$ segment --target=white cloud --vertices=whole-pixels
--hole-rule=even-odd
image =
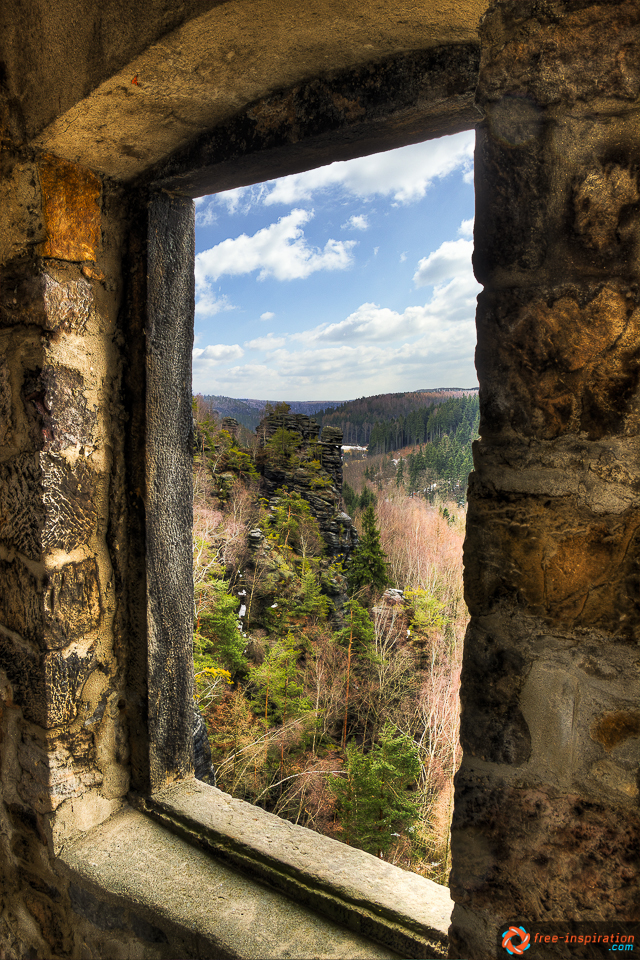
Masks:
[[[272,319],[275,317],[275,313],[270,311],[267,311],[260,315],[260,320],[263,321],[267,321]]]
[[[446,176],[456,170],[460,170],[466,175],[472,170],[474,139],[474,131],[466,131],[461,133],[387,152],[347,161],[336,162],[328,166],[269,182],[270,189],[259,198],[266,204],[292,204],[310,200],[315,192],[337,186],[360,198],[370,198],[377,195],[391,196],[396,203],[411,203],[422,198],[433,181]]]
[[[413,278],[415,286],[423,286],[439,284],[445,280],[462,274],[469,273],[471,268],[471,257],[473,249],[473,240],[460,239],[455,241],[445,241],[438,249],[419,261],[417,270]]]
[[[268,351],[282,347],[286,341],[286,337],[276,337],[272,332],[263,337],[259,337],[244,343],[245,348]]]
[[[206,283],[196,287],[195,316],[200,319],[211,317],[221,312],[235,309],[226,296],[217,296]]]
[[[374,303],[364,303],[346,319],[337,323],[321,325],[315,329],[291,335],[291,340],[306,343],[338,343],[350,346],[362,343],[392,343],[428,334],[440,339],[444,330],[445,337],[451,335],[455,326],[460,323],[473,322],[475,315],[475,301],[480,289],[468,266],[466,271],[445,285],[437,286],[430,300],[424,305],[409,306],[401,313]]]
[[[474,222],[474,218],[470,218],[470,219],[462,221],[457,231],[460,236],[473,239]]]
[[[399,257],[401,263],[405,262],[407,259],[407,252],[403,252],[402,254],[401,252],[400,259]]]
[[[356,229],[362,231],[364,231],[368,229],[370,225],[366,215],[353,215],[342,225],[342,229]]]
[[[357,342],[334,344],[311,343],[298,350],[277,349],[270,354],[268,363],[236,365],[226,369],[217,368],[209,378],[194,368],[194,390],[217,393],[264,398],[343,400],[354,396],[415,389],[431,386],[473,386],[477,383],[473,362],[475,343],[475,326],[472,317],[453,324],[433,325],[428,332],[412,342],[394,344]]]
[[[200,227],[212,226],[218,219],[214,209],[214,202],[210,202],[201,208],[200,210],[201,204],[196,204],[196,225]],[[208,198],[197,198],[200,200],[205,200]]]
[[[221,363],[228,362],[239,359],[244,356],[244,352],[238,344],[231,345],[221,344],[211,345],[204,348],[194,348],[192,355],[193,361],[209,361],[216,364]]]
[[[304,278],[319,270],[345,269],[352,264],[351,250],[356,242],[329,239],[322,250],[309,246],[303,232],[303,227],[313,216],[313,211],[294,209],[291,213],[251,236],[244,234],[234,239],[227,239],[196,256],[195,270],[196,284],[201,286],[224,275],[240,275],[259,270],[258,279],[270,277],[280,280]]]

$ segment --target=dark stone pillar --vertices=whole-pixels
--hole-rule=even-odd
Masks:
[[[477,134],[474,272],[486,288],[479,298],[477,366],[480,380],[481,430],[470,487],[465,582],[471,621],[466,638],[462,680],[462,765],[457,777],[452,842],[452,957],[482,960],[494,955],[497,929],[506,921],[637,919],[640,853],[638,786],[640,691],[638,685],[640,502],[640,191],[638,149],[640,74],[640,9],[637,3],[521,0],[495,4],[483,20],[481,69],[477,98],[485,118]]]
[[[193,501],[191,356],[193,340],[195,224],[195,209],[192,200],[161,193],[154,197],[149,205],[146,346],[146,496],[145,500],[150,764],[151,789],[155,789],[194,773],[193,731],[193,663],[192,654],[193,612],[192,551]]]

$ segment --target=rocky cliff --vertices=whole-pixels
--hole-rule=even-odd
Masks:
[[[294,491],[305,499],[319,525],[329,556],[347,560],[357,544],[357,533],[349,516],[342,510],[342,431],[335,427],[325,426],[320,437],[318,423],[307,415],[289,413],[271,413],[261,421],[257,431],[260,451],[256,459],[261,476],[261,485],[267,499],[275,498],[277,489],[285,488]]]

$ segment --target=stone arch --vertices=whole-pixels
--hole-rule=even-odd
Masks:
[[[0,602],[0,666],[4,672],[1,823],[16,852],[1,854],[14,918],[26,909],[41,925],[36,935],[16,918],[0,929],[7,942],[74,957],[78,941],[54,895],[56,855],[72,840],[123,809],[132,770],[135,797],[189,776],[188,722],[179,707],[187,687],[184,605],[185,545],[179,493],[187,479],[189,438],[184,361],[189,349],[185,312],[191,294],[184,268],[193,230],[190,197],[466,128],[478,122],[475,270],[485,289],[479,300],[477,361],[481,390],[481,441],[476,449],[465,552],[467,601],[472,615],[463,668],[463,765],[455,784],[452,955],[485,960],[504,921],[633,919],[638,845],[638,476],[639,174],[635,157],[640,81],[637,4],[561,0],[551,5],[448,1],[433,14],[405,5],[308,4],[300,21],[287,4],[210,3],[193,0],[173,13],[154,3],[143,19],[132,3],[43,5],[41,28],[32,26],[16,0],[5,5],[2,41],[3,224],[0,311]],[[86,899],[67,891],[62,900],[86,920]],[[178,651],[168,679],[165,639]],[[18,867],[36,877],[24,887],[15,880]],[[42,868],[42,838],[49,846],[50,868]],[[28,39],[24,49],[16,39],[16,24]],[[38,43],[49,28],[51,50]],[[179,414],[167,421],[167,399]]]

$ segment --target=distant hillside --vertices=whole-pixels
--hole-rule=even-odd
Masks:
[[[459,388],[453,387],[421,390],[403,393],[390,393],[361,398],[343,403],[334,408],[330,407],[315,415],[321,426],[328,425],[339,427],[343,431],[345,444],[368,446],[374,429],[381,424],[394,422],[402,429],[406,420],[417,410],[441,404],[452,398],[459,398],[470,395],[477,398],[479,388]],[[415,440],[412,436],[407,442],[418,442],[423,438],[416,435]],[[399,441],[397,446],[403,445]]]
[[[203,398],[210,402],[213,409],[219,413],[221,417],[233,417],[241,424],[254,432],[262,418],[267,401],[254,399],[238,399],[222,396],[209,395]],[[339,401],[334,401],[288,401],[292,413],[299,413],[311,415],[328,407],[332,408],[343,403]],[[278,401],[272,401],[274,404]]]

